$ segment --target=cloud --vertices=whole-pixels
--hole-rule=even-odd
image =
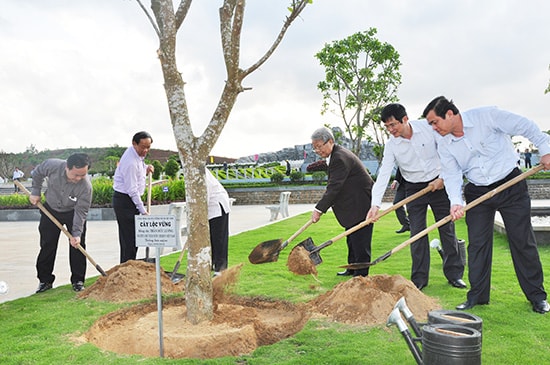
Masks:
[[[316,0],[291,27],[278,50],[259,70],[245,79],[244,85],[253,89],[240,95],[227,124],[212,153],[228,157],[238,157],[307,143],[313,130],[324,123],[339,124],[336,116],[320,116],[321,96],[315,85],[325,76],[314,55],[327,43],[373,27],[378,29],[377,38],[394,46],[401,55],[403,81],[398,94],[411,116],[419,116],[428,101],[440,94],[453,98],[461,110],[483,105],[496,105],[534,119],[544,130],[550,129],[546,111],[550,95],[543,95],[549,79],[550,37],[547,26],[550,3],[499,0],[449,2],[441,0],[399,0],[382,2],[374,0]],[[128,145],[131,137],[137,130],[148,130],[154,137],[154,147],[174,150],[176,146],[171,128],[159,62],[156,56],[158,41],[151,25],[136,2],[127,0],[59,1],[1,0],[0,41],[5,51],[0,59],[0,121],[10,129],[0,146],[5,152],[21,152],[32,143],[39,149]],[[203,132],[217,104],[225,78],[217,13],[222,1],[195,1],[178,37],[178,63],[186,84],[186,94],[195,135]],[[248,67],[266,52],[287,14],[287,1],[248,0],[241,50],[243,67]]]

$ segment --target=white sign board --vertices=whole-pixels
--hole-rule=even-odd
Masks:
[[[167,247],[177,247],[176,234],[177,230],[175,216],[173,215],[140,215],[135,217],[136,247],[156,247],[160,248]]]

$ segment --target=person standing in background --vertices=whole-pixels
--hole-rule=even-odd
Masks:
[[[371,203],[371,192],[373,181],[360,159],[350,151],[336,144],[332,132],[327,128],[322,127],[316,130],[311,136],[313,149],[320,157],[325,158],[328,166],[328,180],[326,190],[322,197],[317,203],[312,213],[311,219],[313,223],[319,222],[321,216],[331,207],[340,225],[347,230],[364,221]],[[348,263],[370,262],[371,256],[371,243],[373,228],[373,224],[369,224],[347,236],[348,256]],[[367,276],[369,268],[354,270],[346,270],[337,274],[343,276]]]
[[[86,220],[92,199],[92,186],[87,172],[91,165],[88,155],[81,153],[77,153],[70,156],[67,160],[49,159],[36,166],[32,174],[32,190],[28,200],[34,205],[40,202],[43,182],[47,179],[46,201],[43,206],[71,233],[69,255],[69,259],[71,271],[71,281],[73,290],[78,292],[83,290],[86,270],[86,257],[77,247],[82,246],[85,250]],[[52,289],[55,277],[53,273],[59,238],[61,230],[42,210],[39,226],[40,238],[40,250],[36,262],[37,276],[40,282],[36,294]]]
[[[14,189],[14,193],[18,193],[20,191],[19,187],[15,184],[15,181],[21,181],[21,179],[24,175],[23,171],[22,171],[17,167],[15,167],[15,169],[13,173]]]
[[[528,148],[526,149],[525,150],[524,156],[525,164],[525,168],[532,168],[531,160],[532,154]]]
[[[212,253],[212,268],[216,277],[224,270],[228,268],[228,250],[229,224],[230,202],[228,193],[215,176],[206,168],[206,180],[208,208],[208,216],[210,233],[210,237]]]
[[[461,113],[453,102],[442,96],[433,99],[424,109],[423,116],[434,131],[439,134],[438,152],[441,158],[442,174],[451,202],[450,213],[454,221],[461,218],[465,215],[463,197],[469,203],[520,175],[521,171],[516,165],[514,150],[511,141],[511,136],[523,136],[532,142],[541,152],[541,163],[546,170],[550,169],[550,136],[540,130],[534,122],[522,116],[494,107],[483,107],[469,110]],[[466,301],[456,306],[457,310],[468,310],[477,305],[486,305],[490,302],[494,218],[497,211],[501,214],[505,227],[514,269],[520,286],[525,296],[531,303],[533,311],[544,314],[550,311],[546,293],[543,285],[544,275],[531,220],[531,202],[526,181],[522,180],[468,210],[465,218],[468,229],[468,260],[470,288],[467,294]],[[468,182],[463,188],[464,176]]]
[[[117,221],[118,227],[120,251],[120,263],[136,259],[137,251],[135,235],[135,216],[140,214],[143,215],[149,215],[141,198],[145,191],[146,181],[146,175],[154,171],[154,166],[145,164],[144,160],[151,147],[153,140],[150,134],[144,131],[140,131],[135,134],[132,139],[132,146],[128,147],[122,156],[115,171],[113,186],[114,190],[112,202]]]

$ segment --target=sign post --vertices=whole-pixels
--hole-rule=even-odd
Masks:
[[[157,297],[158,322],[159,334],[159,349],[160,357],[164,357],[163,340],[162,298],[162,290],[160,260],[160,253],[162,248],[167,247],[177,247],[176,234],[176,221],[174,215],[140,215],[135,218],[136,247],[152,247],[156,248],[156,257],[155,261],[156,271]]]

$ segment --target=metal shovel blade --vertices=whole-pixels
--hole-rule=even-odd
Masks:
[[[249,261],[253,264],[257,264],[271,262],[275,262],[278,260],[279,254],[282,248],[282,239],[276,239],[274,240],[264,241],[254,248],[248,257]]]
[[[309,256],[312,261],[316,266],[322,263],[323,261],[320,255],[319,251],[319,247],[315,245],[311,237],[308,237],[307,239],[301,242],[293,248],[293,250],[297,248],[298,247],[302,247],[309,252]]]

